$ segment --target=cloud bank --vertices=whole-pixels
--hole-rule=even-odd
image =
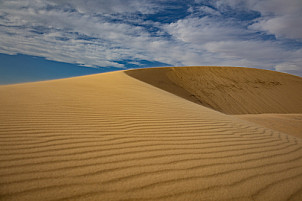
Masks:
[[[139,67],[145,62],[154,62],[174,66],[207,65],[242,66],[270,69],[302,75],[302,15],[302,2],[298,0],[269,0],[265,1],[255,0],[219,0],[215,1],[197,0],[184,1],[168,0],[88,0],[84,1],[76,0],[71,1],[63,0],[0,0],[0,53],[11,54],[24,54],[45,57],[46,59],[70,63],[74,63],[89,67],[109,67],[126,68],[133,65]]]

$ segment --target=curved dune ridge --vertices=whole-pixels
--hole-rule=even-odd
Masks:
[[[0,200],[24,201],[103,200],[216,200],[261,201],[302,200],[302,139],[249,122],[205,107],[129,76],[126,72],[116,72],[50,81],[4,86],[0,86]],[[271,82],[281,82],[276,87],[286,86],[286,75],[280,74],[280,79]],[[294,101],[297,111],[293,110],[293,105],[283,110],[300,113],[299,104]],[[292,76],[291,81],[299,86],[301,78]],[[176,93],[191,93],[183,85],[184,90]],[[179,85],[174,84],[169,87],[177,91]],[[170,79],[177,79],[169,73]],[[259,87],[269,88],[271,84]],[[248,69],[240,69],[246,74]],[[164,74],[158,73],[158,76],[168,76]],[[184,75],[181,79],[187,79]]]
[[[168,67],[166,68],[154,68],[134,70],[127,71],[126,73],[131,76],[162,89],[178,95],[188,100],[227,114],[249,114],[272,113],[302,113],[302,78],[288,74],[265,70],[239,67]]]

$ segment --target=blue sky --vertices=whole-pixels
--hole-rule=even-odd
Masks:
[[[132,68],[163,66],[192,66],[197,65],[242,66],[274,70],[302,76],[302,0],[213,0],[76,0],[0,0],[0,84],[50,79]]]

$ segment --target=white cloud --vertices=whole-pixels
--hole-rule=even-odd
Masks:
[[[222,41],[232,39],[244,38],[250,34],[248,30],[245,30],[241,27],[236,25],[234,22],[225,20],[225,22],[219,18],[215,18],[203,17],[202,18],[196,17],[190,17],[185,19],[179,20],[175,23],[172,23],[166,26],[165,27],[166,31],[176,38],[176,39],[181,40],[185,42],[189,42],[193,43],[197,42],[200,43],[204,43],[210,41]]]
[[[285,63],[282,63],[275,66],[277,67],[275,67],[277,71],[282,71],[280,72],[285,71],[283,72],[291,71],[295,71],[300,70],[301,66],[301,65],[299,66],[296,64],[289,62]]]
[[[55,9],[49,10],[45,9],[44,1],[37,1],[35,5],[33,1],[26,1],[22,2],[16,1],[6,3],[5,1],[0,9],[0,13],[4,16],[0,23],[2,27],[0,31],[0,51],[4,53],[20,53],[46,57],[47,58],[53,60],[82,64],[86,66],[113,66],[120,67],[124,66],[115,62],[131,55],[123,55],[123,52],[128,48],[125,44],[145,35],[149,35],[142,28],[122,23],[110,23],[101,18],[87,14],[83,14],[76,12],[66,12],[59,9]],[[95,38],[91,41],[87,40],[78,39],[78,34],[87,37]],[[43,34],[36,33],[40,28]],[[36,7],[25,7],[33,4]]]
[[[128,60],[133,64],[139,64],[139,60],[156,61],[176,66],[187,65],[225,65],[244,66],[271,69],[282,71],[289,69],[302,72],[301,62],[302,54],[302,48],[290,49],[281,40],[273,41],[260,39],[256,33],[260,30],[281,37],[299,39],[302,26],[293,28],[291,27],[301,22],[289,23],[292,12],[297,14],[299,9],[286,5],[280,1],[275,6],[254,0],[245,1],[241,0],[216,1],[217,11],[207,6],[199,6],[195,9],[212,17],[199,17],[195,11],[192,15],[169,24],[164,24],[160,22],[146,21],[138,17],[137,13],[146,14],[158,12],[163,8],[157,3],[163,0],[152,1],[142,0],[90,0],[84,1],[76,0],[72,1],[62,0],[14,0],[6,1],[0,0],[0,53],[15,54],[19,53],[44,57],[50,60],[81,64],[90,67],[103,66],[125,67],[119,61]],[[254,10],[261,12],[261,16],[248,28],[244,22],[220,16],[220,10],[227,9],[226,4],[234,8]],[[157,33],[150,33],[145,26],[150,26],[157,29]]]
[[[252,29],[267,32],[268,34],[272,34],[278,37],[283,37],[287,38],[292,39],[302,40],[302,0],[267,0],[263,1],[259,0],[220,0],[216,2],[216,6],[222,10],[226,5],[230,6],[235,9],[244,9],[256,11],[260,13],[262,16],[255,20],[254,23],[249,27]]]
[[[182,59],[186,62],[190,59],[190,63],[197,65],[201,63],[205,64],[228,65],[254,67],[272,69],[282,63],[286,64],[287,61],[291,60],[292,65],[297,66],[298,70],[302,70],[299,64],[301,56],[302,48],[297,51],[295,50],[285,49],[281,43],[276,41],[271,41],[254,38],[256,36],[249,30],[245,29],[244,24],[237,24],[232,21],[223,21],[219,18],[210,18],[206,17],[200,18],[192,17],[194,18],[187,18],[168,25],[165,28],[174,38],[178,43],[183,42],[183,47],[189,47],[185,50],[190,52],[190,55],[201,55],[198,57],[189,57],[186,59]],[[205,55],[209,56],[212,59],[206,59]],[[285,64],[282,69],[286,68]],[[275,68],[278,70],[281,68]]]
[[[290,55],[288,59],[282,63],[280,63],[275,66],[275,70],[282,72],[290,73],[295,74],[301,76],[302,76],[302,49],[300,49],[294,52],[294,53]]]
[[[261,18],[261,19],[256,21],[256,23],[252,24],[249,28],[256,30],[261,30],[267,32],[267,33],[275,35],[277,38],[284,37],[291,39],[295,39],[302,40],[302,21],[301,23],[302,15],[301,17],[297,16],[283,16],[281,17],[276,17],[269,19],[265,18]]]
[[[214,9],[207,6],[200,6],[198,10],[203,14],[207,14],[221,16],[221,13],[219,11],[215,10]]]
[[[77,9],[76,10],[81,13],[103,13],[101,14],[108,13],[108,14],[115,13],[135,13],[140,12],[138,13],[148,14],[156,12],[157,9],[161,9],[157,6],[157,4],[151,1],[145,0],[84,0],[86,1],[80,0],[47,0],[52,4],[58,6],[63,6],[67,8]]]

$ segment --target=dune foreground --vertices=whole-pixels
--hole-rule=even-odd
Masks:
[[[66,79],[15,85],[0,86],[0,200],[23,201],[104,200],[108,201],[125,200],[191,200],[206,201],[215,200],[261,201],[302,200],[302,140],[297,137],[228,114],[253,114],[267,112],[261,102],[267,103],[269,113],[301,113],[301,78],[279,73],[272,79],[273,72],[260,70],[261,79],[253,83],[247,82],[243,87],[239,84],[228,93],[236,102],[243,98],[235,88],[240,85],[250,99],[256,103],[234,106],[219,105],[223,98],[215,98],[209,94],[210,99],[202,98],[202,93],[192,86],[203,86],[191,75],[196,85],[188,84],[188,72],[179,72],[183,69],[170,68],[177,73],[158,73],[157,80],[152,80],[152,72],[148,78],[145,72],[141,75],[132,71],[107,73]],[[208,88],[205,93],[211,88],[211,81],[224,84],[214,75],[219,68],[210,70],[206,83]],[[242,75],[251,76],[249,69],[241,68]],[[220,95],[229,88],[227,83],[216,95]],[[290,93],[279,88],[288,89],[290,83],[294,89]],[[251,88],[262,89],[266,92],[254,92]],[[156,83],[169,89],[162,90]],[[272,93],[259,100],[265,93]],[[238,78],[230,77],[231,83]],[[159,80],[168,76],[169,80]],[[187,97],[194,97],[189,102]],[[272,101],[269,96],[277,100]],[[268,80],[262,83],[264,78]]]

